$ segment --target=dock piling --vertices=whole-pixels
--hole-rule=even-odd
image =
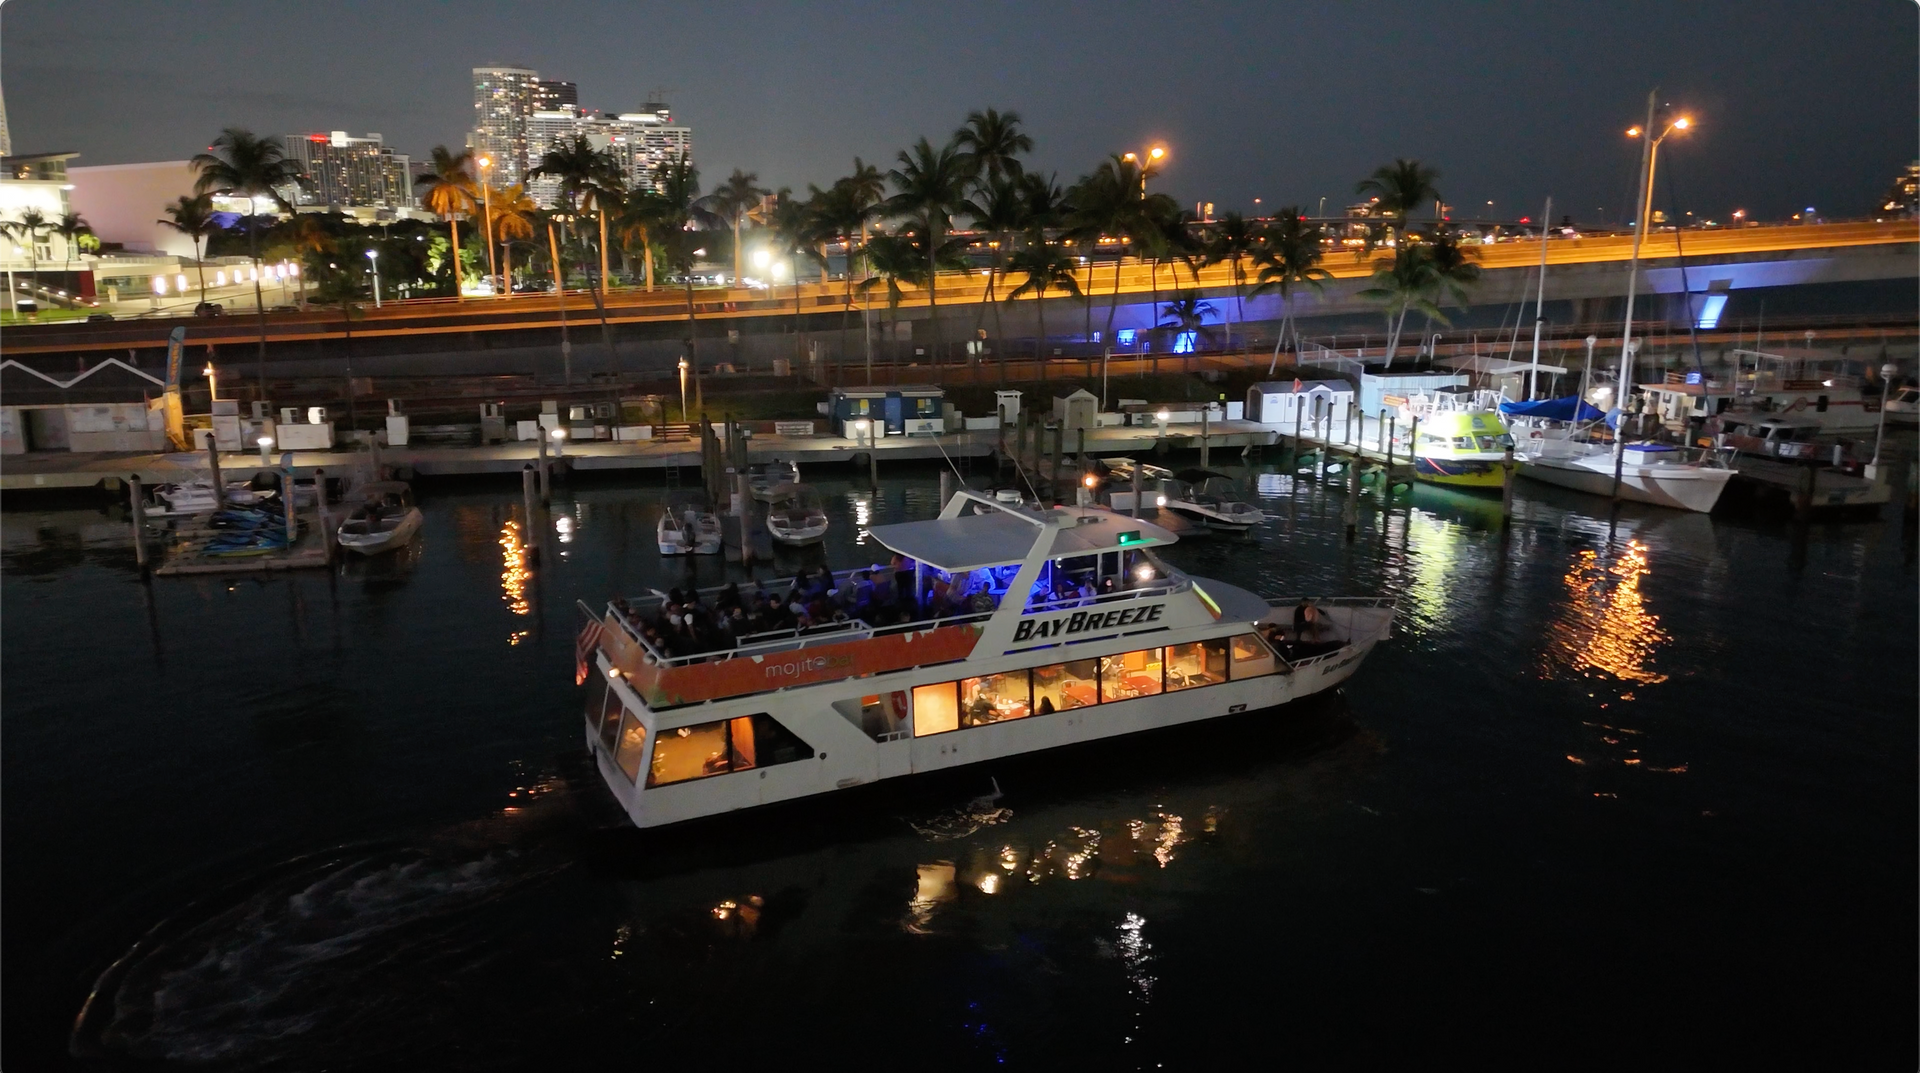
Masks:
[[[224,509],[225,505],[224,483],[218,453],[218,448],[215,439],[210,435],[207,440],[208,446],[212,486],[216,510]]]
[[[944,512],[953,494],[952,475],[951,471],[943,469],[939,475],[939,503],[940,511]]]
[[[535,512],[534,505],[536,487],[536,472],[533,464],[530,462],[524,465],[521,473],[523,498],[523,520],[524,528],[523,541],[530,559],[537,559],[538,543],[533,540]]]
[[[1201,408],[1201,431],[1200,442],[1201,466],[1203,470],[1210,468],[1210,447],[1209,443],[1210,421],[1210,404]]]
[[[1141,466],[1137,463],[1130,467],[1130,480],[1133,499],[1132,504],[1132,517],[1138,520],[1141,516],[1142,505],[1141,500],[1143,495]]]
[[[1515,462],[1514,449],[1511,444],[1505,448],[1503,460],[1501,464],[1503,476],[1502,495],[1502,528],[1509,527],[1512,521]]]
[[[1351,543],[1355,541],[1357,532],[1359,485],[1359,469],[1360,457],[1357,451],[1349,457],[1347,468],[1347,493],[1343,510],[1343,518],[1346,542]]]
[[[327,561],[331,563],[334,557],[336,532],[331,520],[331,513],[324,469],[316,469],[314,474],[316,519],[319,526],[323,552]]]
[[[1394,427],[1396,418],[1388,412],[1385,416],[1384,448],[1385,462],[1382,484],[1382,494],[1383,502],[1390,503],[1393,480],[1394,450]]]
[[[127,482],[131,515],[136,562],[143,580],[149,576],[150,571],[145,536],[144,509],[144,498],[141,481],[138,474],[131,474]]]
[[[542,434],[538,438],[538,469],[540,499],[543,506],[549,505],[551,500],[551,478],[548,455],[546,435]]]

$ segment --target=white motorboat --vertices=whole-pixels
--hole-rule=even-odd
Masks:
[[[798,485],[802,482],[796,462],[776,460],[766,463],[754,464],[749,467],[748,478],[750,495],[756,500],[770,503],[778,490],[784,485]]]
[[[662,512],[657,527],[657,536],[660,554],[670,556],[717,554],[721,549],[723,540],[720,522],[715,514],[688,507],[677,515],[671,508]]]
[[[374,555],[396,550],[410,542],[424,523],[424,517],[413,501],[410,488],[405,482],[385,481],[361,485],[349,495],[356,503],[347,519],[338,527],[336,538],[340,547],[364,555]]]
[[[1720,453],[1652,443],[1623,444],[1619,466],[1619,493],[1622,499],[1698,512],[1711,512],[1735,474]],[[1525,453],[1516,453],[1520,475],[1537,481],[1597,495],[1612,495],[1616,462],[1611,443],[1557,438],[1536,439]]]
[[[1166,508],[1213,531],[1246,534],[1266,517],[1261,510],[1240,498],[1240,492],[1229,477],[1203,470],[1183,470],[1174,480],[1162,482]]]
[[[1231,584],[1186,576],[1153,554],[1177,538],[1167,529],[1097,508],[1066,507],[1035,514],[962,490],[932,519],[872,527],[871,537],[903,562],[889,598],[829,624],[719,641],[724,649],[670,653],[647,638],[662,606],[659,596],[610,601],[599,613],[581,605],[589,620],[576,640],[575,684],[588,684],[583,738],[603,779],[634,825],[651,828],[1109,738],[1235,716],[1268,721],[1276,708],[1336,688],[1390,632],[1394,611],[1392,598],[1322,599],[1314,636],[1287,638],[1294,600],[1272,602]],[[970,593],[969,611],[901,622],[900,592]],[[1052,764],[1074,764],[1068,753],[1052,752]],[[985,516],[967,513],[976,502],[991,508]],[[849,571],[859,585],[872,571]]]
[[[829,525],[823,502],[817,491],[808,485],[788,484],[771,490],[766,523],[771,539],[790,546],[805,546],[819,543],[824,537]]]
[[[999,488],[990,490],[984,494],[991,497],[994,502],[990,504],[977,502],[970,505],[968,510],[973,514],[991,514],[999,507],[1037,511],[1045,509],[1039,502],[1037,498],[1027,494],[1017,488]]]
[[[1885,403],[1885,418],[1888,424],[1907,427],[1912,427],[1920,423],[1920,387],[1903,386],[1894,390]]]

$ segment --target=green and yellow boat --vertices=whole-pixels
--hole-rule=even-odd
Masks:
[[[1465,405],[1443,395],[1419,417],[1412,450],[1415,473],[1418,480],[1457,488],[1498,490],[1504,487],[1506,451],[1513,443],[1504,419],[1495,410]]]

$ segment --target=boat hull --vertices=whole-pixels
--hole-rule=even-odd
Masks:
[[[1421,481],[1451,487],[1475,489],[1498,490],[1505,486],[1500,462],[1491,461],[1440,459],[1417,455],[1414,460],[1415,476]]]
[[[1675,466],[1646,466],[1622,465],[1621,470],[1620,497],[1630,501],[1704,513],[1714,508],[1733,475],[1731,470]],[[1609,496],[1613,494],[1613,477],[1610,455],[1604,467],[1582,464],[1578,459],[1532,459],[1521,463],[1520,474],[1536,481],[1591,494]]]
[[[423,517],[417,508],[409,511],[397,527],[382,533],[361,535],[342,533],[336,535],[336,542],[344,550],[367,556],[382,554],[396,550],[410,543],[423,523]]]

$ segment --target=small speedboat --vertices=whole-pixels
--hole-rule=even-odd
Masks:
[[[768,510],[767,527],[771,539],[790,546],[805,546],[820,543],[829,527],[822,499],[811,486],[790,484],[774,488]]]
[[[1230,478],[1204,470],[1185,470],[1176,479],[1163,482],[1162,486],[1166,491],[1165,508],[1215,531],[1244,534],[1265,519],[1264,512],[1243,500]]]
[[[1013,511],[1040,511],[1045,509],[1036,497],[1027,494],[1017,488],[997,488],[988,493],[998,507],[975,501],[969,505],[968,512],[977,515],[996,513],[1003,509]]]
[[[216,503],[211,478],[196,478],[188,481],[158,486],[154,492],[155,502],[146,507],[146,515],[154,517],[183,516],[211,512],[223,505]],[[251,507],[274,497],[274,491],[256,489],[247,481],[229,481],[225,483],[225,506]]]
[[[768,463],[754,464],[749,467],[748,478],[750,494],[755,500],[771,503],[777,491],[783,486],[800,484],[800,476],[797,464],[790,461],[775,460]]]
[[[716,554],[721,550],[723,537],[720,522],[714,514],[689,507],[678,516],[670,509],[662,512],[657,527],[657,537],[660,553],[667,556],[706,555]]]
[[[343,548],[365,555],[374,555],[398,549],[411,541],[423,524],[423,515],[413,502],[410,488],[405,482],[385,481],[360,485],[351,496],[358,502],[337,532],[337,542]]]

